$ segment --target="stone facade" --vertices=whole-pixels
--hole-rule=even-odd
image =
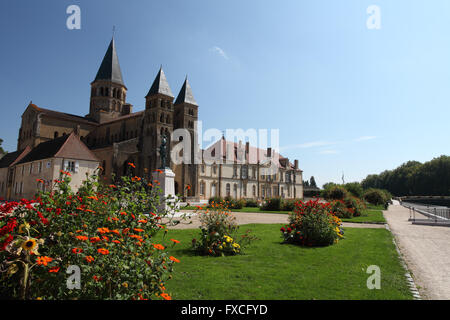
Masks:
[[[175,100],[162,68],[160,69],[145,98],[145,110],[132,113],[133,106],[126,101],[127,89],[124,83],[113,38],[95,78],[91,85],[91,95],[88,115],[83,117],[42,108],[30,102],[23,115],[17,146],[19,151],[27,147],[33,148],[42,143],[74,132],[96,157],[104,169],[103,176],[105,183],[112,183],[112,174],[119,176],[126,173],[128,161],[136,165],[135,175],[150,177],[151,173],[161,166],[159,152],[162,134],[168,136],[169,150],[178,142],[170,142],[173,131],[182,128],[189,132],[192,149],[199,144],[195,127],[199,110],[187,78]],[[250,198],[262,198],[274,196],[281,196],[287,198],[303,198],[302,171],[298,169],[298,161],[295,166],[282,156],[276,165],[278,172],[268,179],[261,173],[263,165],[258,161],[250,163],[222,164],[218,162],[214,165],[205,164],[175,164],[171,162],[168,165],[175,174],[175,191],[189,200],[207,199],[214,195]],[[55,162],[51,167],[56,170],[58,166]],[[194,163],[194,151],[190,160]],[[245,170],[249,172],[248,177],[244,176]],[[285,180],[289,174],[290,182]]]

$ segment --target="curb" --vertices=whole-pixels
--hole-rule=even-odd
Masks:
[[[407,281],[410,288],[410,290],[413,296],[413,300],[422,300],[422,299],[415,283],[408,269],[407,265],[404,260],[403,254],[400,251],[394,235],[391,231],[388,224],[386,222],[385,227],[386,229],[391,232],[392,236],[393,236],[392,240],[399,255],[400,259],[400,261],[406,272],[405,275]]]

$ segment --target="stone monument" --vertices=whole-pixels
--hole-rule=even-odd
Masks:
[[[167,147],[167,138],[164,134],[162,137],[161,144],[159,148],[161,164],[159,169],[153,172],[153,179],[159,181],[161,190],[161,199],[160,210],[169,210],[169,203],[176,203],[177,199],[175,192],[175,175],[171,169],[166,165],[167,159],[168,148]]]

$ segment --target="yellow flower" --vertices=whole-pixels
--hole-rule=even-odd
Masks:
[[[37,245],[36,239],[32,238],[25,240],[22,244],[21,248],[27,251],[32,251]]]
[[[27,231],[28,230],[30,229],[30,225],[29,224],[25,222],[25,223],[20,225],[19,228],[18,234],[19,233],[24,233],[24,227]]]
[[[221,246],[217,247],[221,250],[223,250],[223,246]]]

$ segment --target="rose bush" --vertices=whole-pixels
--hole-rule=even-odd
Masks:
[[[203,255],[220,256],[242,254],[243,250],[251,241],[256,240],[256,237],[252,236],[249,229],[244,235],[238,236],[237,233],[239,227],[236,222],[236,218],[232,214],[229,209],[229,203],[226,201],[216,203],[212,201],[209,208],[203,208],[199,207],[198,213],[201,224],[200,228],[201,232],[199,240],[193,239],[192,243],[194,250]]]
[[[61,171],[61,176],[51,192],[40,193],[35,200],[29,201],[24,199],[19,202],[7,202],[0,207],[0,267],[2,282],[0,294],[5,299],[170,299],[170,295],[165,292],[165,282],[170,279],[174,264],[180,261],[166,253],[166,246],[175,245],[177,240],[163,238],[163,243],[155,242],[153,237],[159,232],[167,232],[166,225],[172,221],[167,212],[159,210],[160,194],[157,181],[148,181],[144,178],[123,176],[115,185],[106,186],[98,183],[98,175],[88,176],[76,193],[70,189],[70,173]],[[81,271],[81,289],[68,289],[66,269],[70,266],[78,266]]]
[[[289,224],[281,229],[282,235],[284,242],[308,246],[327,246],[337,242],[339,239],[343,238],[344,231],[343,230],[341,220],[335,215],[334,215],[330,203],[319,203],[319,200],[311,200],[306,203],[299,201],[296,203],[294,211],[289,214]]]

